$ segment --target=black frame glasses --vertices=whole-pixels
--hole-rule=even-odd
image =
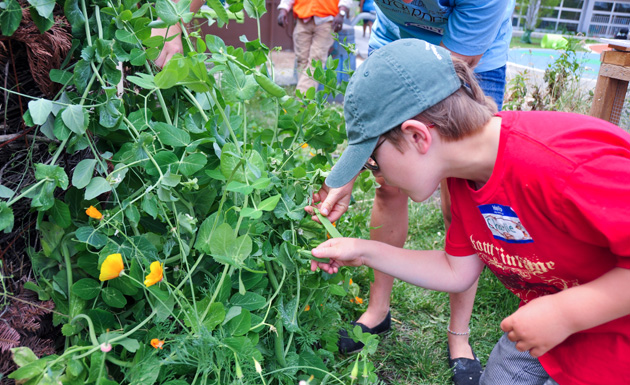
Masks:
[[[375,171],[379,170],[379,166],[374,156],[374,152],[387,140],[385,139],[384,138],[381,142],[376,145],[372,153],[364,165],[362,169],[363,170],[368,170]]]

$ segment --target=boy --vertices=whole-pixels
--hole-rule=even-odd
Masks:
[[[588,116],[554,112],[496,112],[496,105],[483,95],[469,68],[442,48],[414,39],[402,39],[377,50],[356,72],[348,85],[344,106],[349,145],[335,166],[318,196],[325,201],[335,189],[351,192],[352,182],[364,166],[417,201],[428,199],[443,178],[447,178],[452,201],[452,223],[447,235],[445,251],[421,251],[405,250],[374,241],[344,238],[331,239],[311,251],[315,257],[331,258],[329,265],[313,261],[311,266],[335,274],[340,266],[367,266],[425,288],[449,292],[462,292],[475,282],[485,264],[522,301],[519,309],[500,324],[505,334],[494,348],[480,382],[484,384],[630,384],[630,179],[630,136],[614,125]]]

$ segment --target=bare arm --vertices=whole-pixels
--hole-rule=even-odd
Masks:
[[[365,265],[374,269],[418,286],[433,290],[449,292],[459,292],[464,291],[472,285],[478,277],[483,267],[483,263],[476,254],[464,257],[453,257],[443,251],[435,250],[411,250],[399,248],[380,242],[368,240],[349,238],[334,238],[323,243],[312,251],[313,256],[320,258],[330,258],[331,262],[327,264],[313,261],[311,265],[313,271],[318,267],[329,273],[337,273],[339,266],[358,266]]]
[[[483,55],[482,54],[473,56],[467,56],[459,54],[451,50],[447,47],[441,42],[440,45],[450,51],[452,55],[457,57],[463,60],[468,64],[470,68],[475,68]]]
[[[505,319],[501,324],[502,330],[508,333],[508,339],[517,342],[516,347],[522,351],[529,351],[532,356],[539,357],[563,341],[569,336],[577,332],[591,328],[630,314],[630,269],[614,268],[607,273],[589,283],[571,288],[555,294],[538,298],[530,302]]]

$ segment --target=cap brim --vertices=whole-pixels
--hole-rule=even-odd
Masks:
[[[336,188],[344,186],[352,180],[361,170],[364,165],[371,155],[375,148],[379,138],[378,136],[356,144],[349,145],[343,153],[326,179],[325,182],[329,187]]]

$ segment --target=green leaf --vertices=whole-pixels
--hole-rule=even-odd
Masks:
[[[108,305],[115,308],[123,308],[127,303],[125,296],[118,290],[111,287],[107,287],[102,290],[101,295],[104,302]]]
[[[72,72],[56,69],[51,69],[49,76],[52,81],[61,84],[66,84],[72,81],[73,76]]]
[[[180,20],[177,14],[177,10],[175,7],[174,3],[170,0],[156,0],[156,10],[160,19],[169,25],[175,24]]]
[[[50,100],[44,99],[38,99],[36,100],[31,100],[28,104],[29,109],[33,123],[37,125],[43,125],[46,121],[48,117],[52,110],[53,104]]]
[[[30,8],[29,13],[34,23],[37,27],[40,33],[44,33],[50,29],[54,24],[54,19],[52,14],[47,18],[42,17],[35,8]]]
[[[263,215],[263,211],[248,207],[241,209],[240,215],[243,217],[247,217],[251,218],[255,220],[259,218]]]
[[[253,75],[246,75],[242,69],[235,64],[229,62],[227,71],[223,72],[222,81],[222,88],[224,97],[230,101],[245,100],[252,99],[255,95],[258,85]]]
[[[233,305],[238,306],[251,311],[257,310],[265,306],[266,302],[266,298],[262,296],[253,292],[246,292],[243,296],[239,293],[234,294],[231,298],[230,301]]]
[[[46,365],[46,360],[37,360],[26,365],[14,371],[8,375],[8,378],[18,380],[24,380],[32,378],[41,374],[45,371]]]
[[[85,200],[89,200],[93,199],[106,192],[111,191],[111,185],[107,181],[107,180],[101,177],[94,177],[89,183],[86,188],[85,193]]]
[[[85,278],[78,281],[73,284],[71,289],[72,293],[85,300],[90,300],[96,298],[101,290],[101,284],[95,280],[89,278]]]
[[[161,122],[157,122],[159,123],[155,123],[153,127],[158,134],[158,137],[163,144],[169,145],[173,147],[183,147],[187,146],[190,142],[190,135],[183,130],[171,125]]]
[[[83,134],[86,132],[88,124],[88,116],[83,107],[79,105],[70,105],[60,114],[64,123],[69,129],[75,133],[79,134]]]
[[[130,63],[135,66],[143,66],[147,59],[145,51],[137,48],[133,48],[130,53]]]
[[[268,198],[264,200],[259,204],[257,208],[260,210],[265,211],[270,211],[274,210],[280,200],[281,196],[280,194],[276,195]]]
[[[116,325],[116,320],[113,314],[109,311],[101,309],[92,309],[87,312],[88,318],[89,316],[92,321],[94,325],[96,333],[102,333],[109,329],[113,329]]]
[[[0,198],[9,199],[11,199],[15,194],[15,192],[9,188],[0,184]]]
[[[42,163],[37,163],[35,166],[36,170],[35,172],[35,176],[38,181],[45,179],[51,180],[55,182],[55,185],[63,189],[67,189],[69,181],[64,169],[59,166],[55,165],[46,165]]]
[[[202,323],[206,327],[208,331],[212,331],[215,327],[222,323],[225,318],[226,314],[224,305],[219,302],[214,302],[210,307],[206,317]]]
[[[243,5],[246,11],[250,18],[260,19],[260,18],[266,11],[265,4],[265,0],[244,0]]]
[[[79,0],[65,0],[64,5],[64,13],[70,25],[72,26],[73,32],[80,31],[84,28],[85,20],[83,13],[79,7]]]
[[[136,85],[142,88],[150,90],[157,88],[154,79],[153,75],[141,73],[137,73],[136,76],[130,76],[126,77],[127,80]]]
[[[22,19],[22,10],[19,3],[15,0],[5,0],[5,9],[0,12],[0,26],[2,35],[6,36],[10,36],[16,31],[19,26]]]
[[[148,357],[142,360],[139,364],[133,365],[127,374],[129,383],[136,385],[154,385],[160,374],[159,368],[161,367],[160,363],[161,359],[158,355],[147,355]]]
[[[131,32],[123,29],[117,29],[115,33],[116,38],[121,41],[127,43],[131,44],[135,44],[139,43],[139,42],[134,33]]]
[[[29,3],[36,8],[38,14],[43,18],[51,18],[53,10],[55,5],[55,1],[49,0],[28,0]]]
[[[251,327],[251,313],[246,310],[242,310],[240,314],[229,321],[226,325],[226,329],[228,333],[234,336],[241,336],[247,333]]]
[[[72,179],[72,183],[76,188],[80,189],[84,188],[88,185],[92,178],[97,161],[96,159],[84,159],[79,162],[75,168]]]
[[[4,230],[4,232],[8,234],[12,231],[14,223],[14,215],[12,209],[8,206],[6,202],[0,202],[0,230]]]
[[[26,197],[31,198],[31,206],[38,209],[38,210],[43,211],[50,209],[54,204],[54,191],[56,187],[56,183],[52,180],[48,180],[42,185],[26,194]]]
[[[225,186],[226,191],[229,191],[241,193],[245,195],[249,195],[254,191],[253,187],[247,184],[241,182],[235,181],[230,181],[232,182],[228,183],[226,187]]]
[[[300,352],[299,365],[307,367],[315,367],[323,370],[321,371],[312,371],[316,378],[322,378],[327,369],[322,359],[318,356],[309,348],[305,348]]]
[[[229,224],[225,223],[217,227],[210,240],[210,251],[213,257],[219,262],[236,266],[240,266],[245,259],[249,256],[252,250],[252,240],[247,234],[237,238],[234,233],[234,231]]]
[[[53,207],[50,210],[50,215],[53,222],[57,225],[62,228],[68,228],[71,224],[71,216],[69,206],[65,202],[55,199]]]
[[[96,248],[101,248],[107,244],[108,238],[103,234],[99,231],[90,226],[79,227],[75,232],[75,237],[81,242],[86,243]]]
[[[205,154],[199,153],[195,153],[186,157],[180,161],[179,166],[179,171],[185,176],[190,176],[203,168],[207,163],[207,158]]]
[[[20,367],[22,367],[31,363],[38,360],[38,357],[34,354],[30,348],[26,347],[19,347],[10,349],[12,353],[13,357],[13,361]]]

